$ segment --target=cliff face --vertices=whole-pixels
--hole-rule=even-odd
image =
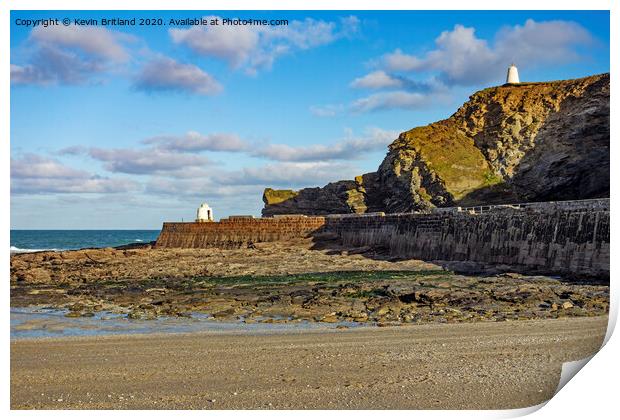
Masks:
[[[264,215],[283,213],[323,214],[336,213],[361,213],[371,211],[399,212],[427,210],[434,206],[494,204],[530,201],[561,200],[609,197],[609,73],[580,79],[539,83],[525,83],[489,88],[476,93],[448,119],[404,132],[390,145],[388,154],[375,173],[366,174],[353,181],[341,181],[322,188],[302,189],[292,198],[276,203],[265,199]]]

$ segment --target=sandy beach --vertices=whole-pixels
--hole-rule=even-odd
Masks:
[[[11,304],[26,313],[13,316],[11,352],[11,407],[15,409],[498,409],[532,406],[551,398],[558,384],[562,362],[582,359],[598,351],[606,329],[609,289],[607,285],[568,282],[557,278],[512,273],[469,275],[453,273],[436,264],[415,260],[391,261],[369,251],[316,249],[310,243],[269,243],[250,248],[225,250],[108,249],[37,253],[11,256]],[[200,316],[211,319],[203,325],[234,322],[236,329],[167,334],[156,325],[198,322]],[[73,337],[64,331],[74,325],[95,329],[95,336]],[[142,325],[154,334],[129,334],[118,326]],[[55,316],[27,311],[33,308],[55,308]],[[29,334],[59,334],[58,338],[27,338]]]
[[[49,339],[15,340],[11,342],[11,409],[382,409],[500,409],[532,406],[551,398],[557,386],[563,362],[584,358],[600,349],[608,317],[593,317],[527,321],[483,322],[469,324],[421,325],[382,328],[366,327],[357,329],[294,333],[236,333],[162,334]]]

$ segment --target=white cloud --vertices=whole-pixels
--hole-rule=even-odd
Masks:
[[[48,77],[47,72],[36,66],[32,65],[23,65],[23,66],[11,64],[10,67],[10,79],[12,84],[20,85],[35,84],[43,85],[49,83],[52,79]],[[74,79],[74,77],[69,77],[69,79]],[[63,79],[67,79],[65,76]]]
[[[235,67],[239,66],[246,61],[250,55],[258,46],[260,34],[254,27],[248,26],[238,26],[194,26],[188,29],[183,29],[173,28],[168,31],[174,43],[180,44],[184,44],[197,53],[204,55],[214,56],[225,60]],[[208,16],[204,18],[210,20],[218,17],[215,16]]]
[[[560,64],[580,59],[576,48],[592,43],[592,36],[582,26],[573,22],[559,21],[537,22],[530,19],[523,26],[518,25],[501,29],[496,35],[493,43],[477,37],[474,28],[457,25],[450,31],[443,31],[435,41],[436,48],[421,56],[408,55],[398,50],[383,57],[382,64],[388,71],[423,72],[437,72],[440,79],[447,84],[468,86],[492,81],[500,79],[504,69],[512,62],[516,62],[520,67],[529,68],[545,64]]]
[[[104,28],[89,26],[85,27],[72,25],[67,27],[62,26],[54,27],[37,27],[32,30],[29,40],[34,46],[32,56],[27,64],[11,64],[11,84],[29,84],[46,85],[53,84],[78,84],[86,82],[94,75],[117,67],[130,59],[129,53],[121,43],[135,40],[133,36],[111,31]]]
[[[204,135],[194,131],[190,131],[182,136],[158,136],[142,141],[143,144],[148,144],[155,145],[159,148],[183,152],[184,151],[194,152],[203,151],[229,151],[233,152],[245,150],[250,146],[238,136],[234,134],[222,133],[216,133]]]
[[[139,184],[127,179],[110,178],[93,175],[87,178],[77,179],[59,179],[39,178],[17,179],[12,181],[11,192],[17,194],[38,194],[61,193],[85,194],[98,193],[121,193],[139,190]]]
[[[69,167],[56,160],[33,154],[28,154],[18,159],[11,159],[11,189],[13,193],[20,194],[72,193],[117,193],[137,190],[139,186],[136,182],[126,179],[105,177]]]
[[[357,16],[352,15],[340,18],[340,29],[339,36],[350,39],[356,36],[360,33],[362,24],[360,20]]]
[[[535,64],[547,64],[551,63],[560,64],[581,59],[580,54],[576,51],[576,47],[592,45],[594,39],[586,29],[577,23],[568,21],[555,21],[539,22],[529,19],[522,25],[501,29],[496,36],[495,51],[500,57],[511,58],[516,62],[526,65],[531,62]]]
[[[335,143],[326,145],[317,144],[297,147],[284,144],[248,143],[235,134],[223,133],[202,134],[192,131],[180,136],[158,136],[146,139],[140,142],[151,147],[145,148],[108,148],[76,146],[68,147],[57,152],[61,155],[86,156],[103,163],[103,167],[108,171],[128,174],[164,176],[179,179],[229,179],[231,172],[222,172],[221,167],[215,172],[211,166],[217,164],[201,153],[205,151],[243,153],[249,156],[282,162],[304,162],[303,166],[282,166],[282,168],[318,168],[313,163],[340,160],[356,159],[366,153],[385,149],[398,135],[397,131],[370,127],[359,135],[355,135],[348,129],[343,139]],[[251,174],[258,180],[274,174]],[[250,174],[252,170],[248,169],[243,172],[244,176]],[[225,178],[219,178],[217,173],[226,173]],[[272,166],[260,170],[273,170]]]
[[[390,109],[417,109],[445,99],[451,86],[472,86],[502,81],[505,69],[512,61],[524,69],[547,64],[556,65],[580,59],[579,48],[591,44],[593,39],[586,29],[574,22],[560,21],[537,22],[530,19],[525,24],[501,28],[491,41],[477,37],[475,28],[456,24],[452,30],[443,31],[435,40],[435,48],[422,55],[409,55],[398,49],[382,56],[380,60],[372,63],[380,68],[352,81],[350,86],[359,89],[373,89],[379,92],[353,101],[349,106],[350,111],[358,113]]]
[[[196,26],[186,29],[173,28],[168,31],[174,43],[185,45],[198,54],[226,60],[234,68],[244,68],[247,73],[253,74],[262,69],[270,69],[277,58],[282,55],[298,50],[306,50],[330,43],[340,38],[348,37],[359,30],[359,21],[356,17],[352,16],[341,20],[340,24],[307,18],[302,21],[294,20],[285,26],[260,26],[256,25],[234,26],[223,25],[213,26]],[[214,16],[206,16],[209,20],[222,17]]]
[[[325,105],[321,106],[315,105],[309,108],[310,112],[314,115],[320,117],[333,117],[337,115],[343,111],[343,105]]]
[[[134,85],[137,89],[150,92],[157,91],[173,91],[186,92],[204,95],[212,95],[221,92],[223,88],[213,77],[196,66],[191,64],[183,64],[167,57],[161,57],[145,64],[135,80]]]
[[[180,197],[207,197],[211,198],[234,197],[247,197],[249,201],[253,198],[258,202],[260,198],[263,186],[257,185],[223,185],[215,183],[210,178],[189,178],[185,179],[156,177],[152,177],[146,184],[145,189],[147,193],[173,197],[177,199]]]
[[[218,133],[205,135],[194,132],[181,136],[160,136],[147,139],[141,142],[152,146],[147,148],[89,148],[82,146],[69,147],[59,151],[60,155],[87,156],[102,163],[106,171],[142,176],[146,176],[145,192],[162,196],[198,197],[203,196],[231,197],[258,194],[266,186],[276,186],[298,188],[325,184],[338,179],[349,179],[361,171],[346,161],[368,152],[384,149],[397,136],[398,132],[374,128],[370,128],[358,136],[348,131],[342,140],[330,145],[313,145],[302,147],[294,147],[283,145],[248,144],[235,135]],[[53,177],[88,178],[88,183],[82,183],[81,190],[102,191],[135,187],[138,183],[129,184],[124,180],[108,180],[79,171],[74,171],[50,159],[31,159],[22,166],[13,167],[16,174],[27,169],[32,173],[44,173],[48,181],[36,183],[40,187],[51,188]],[[212,163],[206,156],[200,155],[201,151],[218,151],[241,152],[253,156],[278,161],[255,167],[244,167],[238,170],[226,170],[225,166],[213,170]],[[56,183],[59,191],[78,191],[62,183]],[[28,186],[22,181],[21,190],[34,190],[35,186]]]
[[[347,163],[315,162],[282,162],[256,167],[247,167],[238,171],[226,172],[218,172],[213,174],[213,181],[220,185],[248,185],[271,186],[294,187],[314,186],[324,184],[339,179],[344,179],[353,177],[359,172],[356,168]]]
[[[89,176],[87,172],[71,168],[66,166],[57,160],[43,157],[29,152],[19,159],[15,159],[11,158],[11,176],[15,178],[48,178],[52,179],[63,178],[77,178]]]
[[[415,70],[420,66],[420,59],[414,56],[408,55],[403,53],[400,49],[396,49],[394,52],[384,55],[383,59],[383,63],[386,68],[392,71],[402,71],[406,72],[410,71]]]
[[[403,80],[388,74],[382,70],[377,70],[359,78],[357,78],[351,83],[351,87],[355,88],[370,89],[397,88],[403,87]]]
[[[134,39],[129,35],[111,31],[105,28],[93,26],[81,26],[71,25],[69,26],[48,26],[47,28],[40,26],[35,27],[31,33],[30,38],[39,44],[60,47],[74,48],[90,55],[118,62],[126,61],[130,58],[129,54],[120,42]]]
[[[255,200],[259,206],[261,193],[266,186],[289,188],[295,188],[312,187],[325,184],[340,179],[349,179],[360,173],[359,169],[347,163],[309,162],[283,162],[254,167],[246,167],[239,170],[211,172],[208,176],[192,178],[173,178],[157,176],[153,177],[147,182],[145,190],[149,193],[178,198],[182,196],[187,197],[225,197],[234,198],[243,202]]]
[[[344,160],[358,158],[362,154],[377,150],[384,150],[398,135],[398,131],[385,130],[378,128],[367,129],[362,136],[355,137],[350,132],[345,139],[332,145],[316,145],[296,147],[283,144],[276,144],[268,145],[254,152],[254,156],[267,158],[272,160],[294,162],[303,162],[337,160],[341,159]]]
[[[95,59],[86,59],[71,51],[64,51],[57,48],[44,46],[40,48],[34,53],[31,64],[19,65],[11,64],[11,84],[27,84],[46,85],[59,83],[68,84],[79,84],[83,83],[95,74],[102,72],[105,68],[105,64],[99,60]]]
[[[104,167],[107,171],[138,175],[147,174],[156,174],[182,172],[189,169],[201,168],[210,163],[210,161],[207,157],[189,154],[183,154],[155,148],[143,149],[114,149],[90,148],[87,153],[92,158],[99,161],[104,162]]]
[[[428,106],[431,102],[431,98],[428,94],[415,93],[404,91],[389,91],[387,92],[380,92],[354,101],[351,105],[351,111],[358,113],[399,108],[404,109],[414,109]]]

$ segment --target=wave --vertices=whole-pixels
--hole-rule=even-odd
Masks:
[[[27,253],[39,252],[46,251],[62,251],[59,249],[52,248],[44,249],[27,249],[10,246],[10,254]]]
[[[141,239],[134,239],[134,242],[143,242],[143,240]]]

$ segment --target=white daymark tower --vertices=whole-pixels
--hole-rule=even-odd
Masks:
[[[506,83],[509,84],[516,84],[520,83],[519,79],[518,70],[515,64],[513,62],[508,69]]]
[[[197,215],[196,222],[212,222],[213,220],[213,212],[212,210],[207,203],[202,203],[198,209],[197,211]]]

